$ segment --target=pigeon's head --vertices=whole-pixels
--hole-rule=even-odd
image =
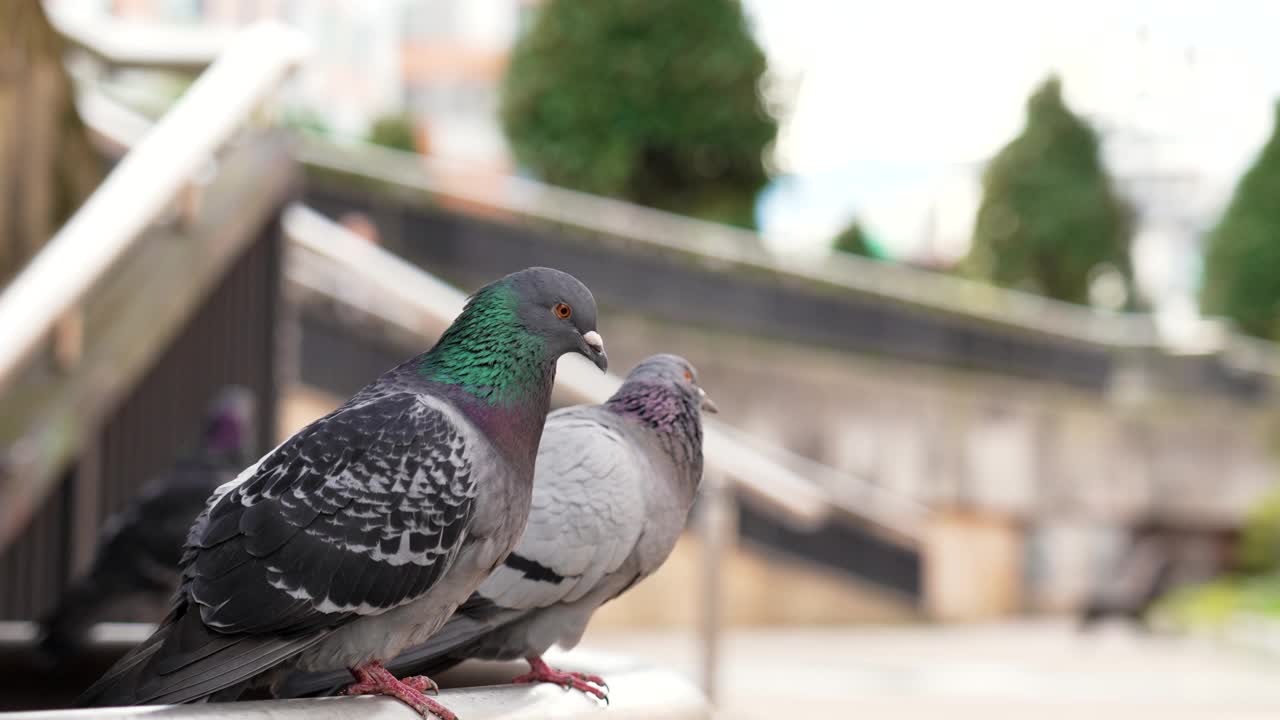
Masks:
[[[697,371],[686,359],[675,355],[659,354],[645,359],[629,373],[621,387],[604,403],[604,408],[650,430],[659,444],[670,456],[690,488],[696,488],[702,474],[702,411],[716,412],[716,408],[699,384]]]
[[[572,275],[555,269],[534,267],[511,274],[499,282],[511,290],[517,298],[516,311],[525,331],[544,340],[547,353],[552,359],[571,352],[580,353],[604,371],[608,363],[602,339],[596,328],[597,316],[596,303],[590,290]]]
[[[692,405],[704,411],[714,413],[718,412],[718,408],[701,386],[696,368],[685,358],[672,354],[658,354],[649,357],[638,364],[626,377],[624,385],[657,386],[688,399]]]
[[[234,385],[223,388],[212,401],[207,412],[204,436],[204,449],[209,452],[219,454],[238,461],[247,459],[252,453],[256,437],[256,404],[253,392],[246,388]]]

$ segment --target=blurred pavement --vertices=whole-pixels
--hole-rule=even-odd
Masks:
[[[890,718],[935,720],[940,717],[1024,720],[1141,718],[1215,720],[1280,718],[1280,658],[1247,653],[1202,639],[1141,636],[1122,625],[1105,625],[1083,636],[1067,621],[1043,620],[982,625],[780,629],[741,629],[730,632],[725,646],[720,717],[747,720],[770,718]],[[636,655],[655,663],[668,663],[695,678],[697,674],[697,649],[691,632],[662,631],[589,632],[583,645]]]

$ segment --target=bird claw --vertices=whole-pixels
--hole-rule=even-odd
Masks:
[[[424,694],[439,695],[439,687],[436,682],[425,676],[419,676],[411,676],[400,678],[401,682],[419,692]]]
[[[570,672],[571,675],[579,679],[593,684],[603,688],[607,693],[610,689],[608,684],[601,676],[578,672]]]
[[[532,670],[528,673],[512,679],[513,684],[527,684],[541,682],[553,683],[559,685],[567,690],[573,689],[595,697],[609,703],[608,687],[600,677],[583,673],[557,670],[540,661],[536,663],[531,661]]]
[[[435,717],[441,720],[457,720],[457,716],[442,705],[426,696],[424,692],[433,691],[438,692],[438,685],[424,676],[412,676],[400,681],[379,663],[375,662],[351,669],[358,681],[350,686],[344,691],[344,695],[381,695],[393,697],[410,707],[424,718]]]

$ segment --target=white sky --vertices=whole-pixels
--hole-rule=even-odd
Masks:
[[[1019,131],[1026,95],[1053,70],[1062,76],[1068,104],[1086,116],[1122,121],[1164,141],[1157,149],[1113,153],[1108,160],[1129,169],[1172,168],[1200,173],[1207,187],[1227,187],[1265,139],[1280,86],[1280,2],[1220,2],[969,0],[962,2],[903,0],[892,3],[867,3],[850,0],[744,0],[775,72],[789,89],[790,110],[780,135],[776,160],[785,176],[764,201],[764,231],[773,243],[793,250],[820,247],[855,211],[883,241],[899,250],[909,250],[923,235],[930,201],[938,201],[933,221],[951,252],[963,252],[977,195],[974,181],[982,163]],[[1205,204],[1216,208],[1221,192],[1205,191]]]

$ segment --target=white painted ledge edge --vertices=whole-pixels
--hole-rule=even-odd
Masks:
[[[582,693],[547,684],[529,685],[504,684],[508,679],[527,670],[525,663],[469,663],[440,676],[445,687],[435,699],[465,720],[511,720],[605,718],[609,720],[703,720],[711,717],[711,707],[692,681],[674,671],[653,667],[625,657],[581,649],[569,653],[554,650],[545,656],[554,667],[600,674],[609,684],[611,702],[607,705]],[[77,720],[123,718],[146,718],[150,720],[178,720],[216,718],[294,720],[411,720],[420,716],[394,699],[369,697],[273,700],[230,703],[29,711],[0,714],[2,720]],[[91,638],[107,642],[139,639],[149,633],[148,625],[103,623],[95,628]],[[34,634],[28,623],[0,623],[0,641],[18,641]],[[450,676],[472,683],[488,683],[450,689]]]

